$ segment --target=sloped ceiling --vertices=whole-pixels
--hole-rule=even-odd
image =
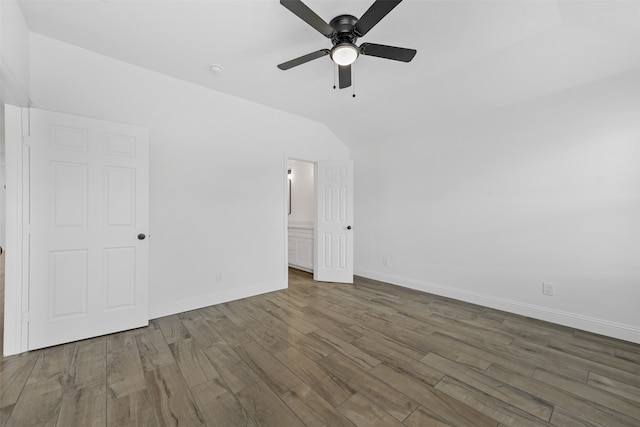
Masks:
[[[348,145],[362,143],[435,124],[518,103],[634,69],[640,70],[640,0],[406,0],[398,6],[359,42],[372,42],[418,49],[417,57],[409,64],[361,56],[355,64],[355,99],[351,89],[333,90],[334,67],[328,56],[287,71],[277,70],[276,65],[307,53],[331,46],[329,41],[279,4],[278,0],[138,1],[87,0],[81,1],[42,1],[20,0],[20,7],[31,30],[96,52],[223,92],[324,123]],[[360,17],[374,1],[346,0],[342,1],[306,0],[306,4],[327,21],[344,12]],[[222,65],[224,72],[220,75],[211,74],[208,66],[213,63]]]

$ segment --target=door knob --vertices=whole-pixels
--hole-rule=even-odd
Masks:
[[[347,228],[347,230],[351,230],[352,228],[352,226],[348,225]]]
[[[138,234],[137,238],[140,240],[144,240],[146,237],[147,236],[143,233],[139,233],[141,234]]]

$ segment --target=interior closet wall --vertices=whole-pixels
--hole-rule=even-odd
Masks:
[[[308,162],[293,160],[289,160],[289,167],[291,174],[291,187],[292,191],[291,198],[291,213],[289,216],[289,225],[308,225],[313,226],[315,213],[314,182],[314,164]]]

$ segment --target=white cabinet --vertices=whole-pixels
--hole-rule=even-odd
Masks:
[[[295,268],[313,273],[313,246],[313,229],[307,228],[289,227],[288,232],[288,254],[289,258],[288,262],[289,266]]]

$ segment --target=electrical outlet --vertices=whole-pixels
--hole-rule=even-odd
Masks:
[[[216,283],[217,282],[222,282],[223,280],[222,272],[217,272],[215,276]]]
[[[553,296],[554,294],[554,284],[552,283],[543,282],[543,293],[544,295]]]
[[[388,267],[389,265],[389,259],[386,257],[385,256],[382,260],[382,264],[384,267]]]

